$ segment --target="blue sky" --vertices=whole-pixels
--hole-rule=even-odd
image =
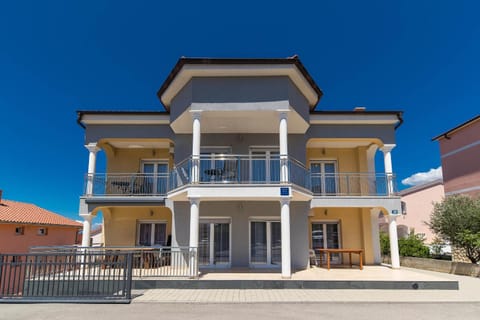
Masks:
[[[0,188],[7,199],[30,202],[72,218],[77,218],[79,196],[82,192],[83,176],[87,169],[88,153],[83,144],[84,131],[76,123],[76,110],[162,110],[156,92],[180,56],[201,57],[285,57],[297,54],[325,94],[317,108],[323,110],[350,110],[357,106],[365,106],[369,110],[403,110],[405,122],[397,132],[397,146],[392,153],[393,165],[399,181],[419,172],[425,172],[440,165],[438,143],[430,141],[432,137],[480,114],[480,18],[480,3],[473,1],[281,1],[98,1],[9,1],[0,3],[0,133],[2,148],[0,159]]]

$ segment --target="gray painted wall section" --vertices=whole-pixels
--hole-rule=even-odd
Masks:
[[[170,112],[171,122],[175,121],[193,103],[235,103],[289,101],[289,103],[308,123],[309,119],[309,107],[308,102],[291,80],[286,76],[268,77],[194,77],[186,84],[172,100],[170,107]]]
[[[248,154],[250,146],[279,146],[279,134],[201,134],[201,147],[222,146],[231,146],[233,154]],[[175,162],[177,163],[185,159],[191,155],[192,151],[192,135],[187,134],[179,135],[174,138],[175,150]],[[306,142],[305,135],[289,135],[288,147],[290,155],[305,164],[306,152]]]
[[[249,267],[249,222],[252,217],[263,217],[274,218],[274,220],[280,221],[280,202],[249,202],[234,201],[230,202],[200,202],[200,220],[207,217],[212,218],[231,218],[231,251],[232,267]],[[308,215],[309,207],[308,203],[302,203],[292,202],[290,206],[291,210],[291,251],[292,265],[294,269],[306,269],[308,262]],[[190,219],[190,204],[187,202],[175,202],[174,207],[174,229],[175,239],[172,239],[172,245],[188,246],[189,241]]]
[[[306,133],[307,139],[314,138],[378,138],[385,144],[395,144],[395,130],[393,125],[354,125],[350,124],[342,125],[327,125],[324,124],[320,125],[311,125]]]
[[[102,139],[107,138],[120,138],[124,139],[128,138],[137,139],[155,139],[164,138],[173,140],[174,134],[169,125],[165,124],[166,125],[88,125],[85,130],[85,144],[97,142]]]

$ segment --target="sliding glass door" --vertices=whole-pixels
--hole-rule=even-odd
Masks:
[[[199,258],[199,265],[205,266],[226,265],[230,264],[230,222],[220,222],[202,221],[199,225],[199,246],[198,250]]]
[[[324,248],[337,249],[341,247],[340,242],[340,230],[338,222],[312,222],[312,248],[315,249],[320,248]],[[331,263],[341,263],[341,255],[337,254],[331,254]]]
[[[281,224],[277,221],[250,221],[250,263],[254,265],[276,265],[281,264]]]

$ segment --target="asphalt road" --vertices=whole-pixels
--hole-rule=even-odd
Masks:
[[[413,319],[417,320],[426,319],[460,319],[464,320],[475,319],[480,319],[480,303],[393,303],[389,302],[369,303],[341,302],[329,303],[299,303],[207,304],[191,304],[135,303],[127,305],[81,304],[0,304],[0,319],[10,320],[19,319],[39,320],[44,319],[75,319],[90,320],[113,319],[117,320],[130,319],[207,319],[211,320],[224,319],[237,319],[241,320],[254,319],[340,319],[359,320],[366,319],[370,320],[379,319],[385,320],[406,319]]]

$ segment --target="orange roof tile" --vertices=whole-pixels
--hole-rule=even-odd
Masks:
[[[41,224],[42,225],[53,225],[70,226],[81,227],[82,224],[73,220],[39,207],[33,204],[19,202],[2,199],[0,203],[0,222],[9,223]]]

